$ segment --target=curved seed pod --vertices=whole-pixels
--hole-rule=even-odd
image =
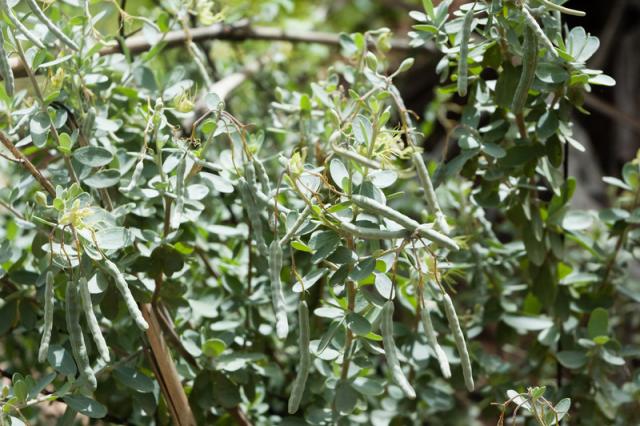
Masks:
[[[260,182],[262,190],[265,194],[271,194],[272,189],[271,186],[268,174],[263,164],[255,155],[252,159],[257,176],[259,182]]]
[[[455,342],[460,358],[463,375],[466,387],[471,393],[475,387],[472,372],[471,363],[464,336],[460,326],[458,318],[452,301],[449,295],[445,293],[444,300],[445,313],[447,317],[451,331],[454,337]]]
[[[530,12],[526,5],[521,9],[528,27],[532,30],[535,34],[546,46],[550,54],[557,58],[559,56],[554,46],[536,20]]]
[[[250,186],[250,188],[252,188],[252,194],[258,189],[256,177],[256,171],[253,162],[249,161],[245,163],[244,170],[245,174],[244,176],[247,182]],[[253,189],[254,187],[255,189],[254,191]],[[269,193],[265,194],[269,195]]]
[[[382,169],[382,165],[377,161],[368,158],[352,150],[340,148],[335,142],[332,142],[332,148],[335,153],[342,157],[347,158],[363,166],[377,170]]]
[[[403,214],[370,198],[359,195],[352,195],[352,201],[359,207],[368,212],[380,215],[397,223],[409,230],[417,233],[421,236],[437,243],[452,250],[459,250],[458,245],[450,238],[429,228],[427,225],[423,225]]]
[[[447,221],[439,205],[431,179],[425,163],[421,153],[416,150],[412,155],[412,160],[419,180],[424,190],[425,199],[430,210],[435,216],[437,226],[444,234],[448,234],[450,231]]]
[[[136,165],[132,174],[131,180],[129,182],[127,186],[121,189],[122,192],[131,192],[137,185],[144,169],[143,156],[141,156]]]
[[[421,319],[427,338],[428,343],[434,352],[438,361],[443,377],[447,378],[451,378],[451,371],[447,356],[441,346],[439,345],[431,319],[430,313],[423,296],[422,297],[422,302]]]
[[[67,286],[65,297],[66,311],[66,319],[70,342],[75,360],[82,377],[86,380],[92,390],[95,390],[97,384],[94,372],[91,367],[80,323],[80,317],[79,304],[77,298],[78,289],[75,280],[70,280]]]
[[[307,379],[308,378],[311,361],[309,349],[310,336],[309,323],[309,313],[306,301],[302,300],[299,305],[298,313],[299,315],[299,341],[300,361],[297,375],[293,384],[291,394],[288,403],[288,410],[289,414],[293,414],[297,412],[304,392]]]
[[[44,308],[44,323],[43,332],[38,355],[38,361],[42,363],[47,359],[48,353],[52,330],[55,297],[54,292],[54,277],[52,272],[48,270],[45,280],[45,286],[44,299],[45,303]]]
[[[535,72],[537,65],[538,54],[537,39],[535,32],[530,27],[526,27],[524,37],[524,50],[522,72],[514,96],[512,106],[512,111],[516,114],[521,113],[527,101],[529,90],[533,83],[535,78]]]
[[[408,398],[415,399],[416,395],[415,391],[406,378],[400,366],[397,354],[397,347],[396,347],[393,335],[393,318],[394,306],[393,301],[390,300],[385,303],[382,313],[381,326],[381,332],[383,339],[384,348],[388,366],[391,371],[393,380],[402,390]]]
[[[305,222],[311,211],[311,208],[308,204],[300,214],[292,226],[287,232],[280,240],[280,245],[285,246],[291,239],[297,231]]]
[[[90,332],[100,355],[103,360],[108,363],[110,360],[109,350],[100,328],[97,318],[96,318],[86,278],[83,277],[79,279],[79,288],[80,298],[86,321]]]
[[[462,31],[461,35],[462,37],[460,45],[460,57],[458,63],[458,75],[457,86],[458,94],[463,97],[467,95],[468,83],[468,61],[469,41],[473,17],[473,13],[475,6],[475,2],[471,9],[466,14],[463,23]]]
[[[83,121],[81,130],[83,135],[89,140],[92,134],[96,116],[96,111],[94,107],[90,107],[87,112]]]
[[[255,239],[257,248],[260,253],[264,255],[267,251],[267,248],[263,233],[262,220],[260,216],[260,212],[256,205],[255,201],[252,194],[252,190],[256,190],[255,186],[249,184],[242,176],[239,180],[238,186],[250,224],[251,224],[253,237]]]
[[[278,338],[285,339],[288,334],[288,321],[285,306],[285,302],[280,275],[283,258],[283,251],[277,239],[272,241],[269,247],[269,255],[268,262],[269,268],[272,303],[276,320],[276,333]]]
[[[16,17],[12,10],[8,5],[7,0],[0,0],[0,10],[4,11],[10,22],[29,40],[36,46],[42,49],[45,47],[39,39]]]
[[[114,280],[119,291],[123,297],[128,310],[138,327],[144,331],[148,329],[148,324],[144,318],[135,300],[123,275],[114,263],[108,259],[104,258],[103,260],[106,271]]]
[[[411,236],[410,231],[403,229],[390,231],[364,227],[355,225],[353,223],[340,221],[340,228],[353,236],[361,239],[374,240],[403,239]]]
[[[46,15],[39,7],[35,0],[26,0],[29,6],[40,21],[62,42],[72,49],[78,51],[79,49],[76,43],[74,42],[59,29]]]
[[[183,156],[178,165],[176,172],[176,178],[175,192],[176,200],[174,204],[173,213],[171,217],[171,227],[176,230],[180,225],[183,211],[184,203],[184,185],[186,166],[186,156],[187,155]]]
[[[548,0],[541,0],[539,1],[549,9],[553,10],[569,15],[581,17],[586,16],[586,13],[583,11],[573,9],[565,7],[561,5],[556,4]]]
[[[5,91],[10,98],[14,95],[15,87],[15,82],[13,72],[9,62],[9,57],[7,53],[4,48],[4,38],[3,33],[0,29],[0,74],[4,81]]]

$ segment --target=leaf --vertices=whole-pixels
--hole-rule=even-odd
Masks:
[[[103,250],[116,250],[130,246],[133,242],[133,238],[130,231],[128,229],[121,227],[111,227],[113,228],[108,228],[95,232],[96,240],[100,249]]]
[[[360,315],[354,312],[349,312],[346,317],[346,322],[349,328],[357,335],[366,336],[371,330],[371,325],[367,319]]]
[[[94,400],[85,396],[81,395],[69,395],[63,398],[63,399],[70,407],[76,411],[85,415],[91,418],[102,418],[107,414],[107,410],[105,406]]]
[[[93,188],[98,189],[107,188],[118,184],[121,176],[119,170],[115,169],[105,169],[107,170],[102,170],[84,179],[83,183]]]
[[[49,115],[42,110],[31,117],[30,124],[30,134],[33,142],[35,146],[41,148],[46,144],[48,136],[50,129],[51,123]]]
[[[345,186],[343,185],[348,185],[349,174],[343,162],[339,158],[335,158],[330,161],[329,169],[331,176],[332,180],[337,184],[340,189],[345,190]]]
[[[339,235],[332,231],[321,231],[313,234],[309,241],[309,246],[315,251],[311,259],[313,263],[317,263],[332,254],[341,242]]]
[[[145,393],[154,391],[154,383],[152,379],[130,367],[124,366],[119,366],[114,371],[114,376],[125,385],[138,392]]]
[[[562,222],[562,226],[565,230],[570,231],[579,231],[584,230],[588,228],[592,225],[593,221],[593,216],[587,212],[578,210],[574,210],[567,213],[564,218]]]
[[[48,356],[47,358],[50,365],[56,370],[60,373],[66,376],[74,376],[77,371],[76,365],[70,352],[63,347],[58,345],[51,345],[49,349]]]
[[[553,322],[549,319],[545,317],[531,317],[521,316],[507,315],[503,315],[502,320],[508,325],[515,329],[529,331],[535,331],[547,329],[553,325]]]
[[[325,275],[328,270],[327,268],[320,268],[322,269],[315,270],[309,273],[302,278],[302,282],[298,281],[293,285],[292,291],[296,293],[300,293],[303,291],[307,291],[317,282]]]
[[[536,69],[536,75],[542,82],[552,84],[558,84],[568,80],[569,74],[564,68],[559,65],[554,64],[550,63],[540,63]]]
[[[108,150],[104,148],[95,146],[86,146],[76,149],[73,153],[74,159],[84,165],[91,167],[101,167],[107,165],[112,161],[113,157],[112,153]]]
[[[588,326],[588,334],[591,339],[593,339],[599,336],[608,336],[608,310],[601,308],[597,308],[592,311],[589,319]]]
[[[339,382],[336,388],[335,393],[335,397],[334,401],[336,410],[343,414],[351,413],[354,409],[357,403],[358,395],[351,385],[349,381],[344,380]]]
[[[225,342],[219,339],[214,338],[208,340],[203,343],[201,348],[202,352],[205,356],[212,357],[216,357],[223,353],[226,348]]]
[[[557,357],[559,363],[563,366],[570,369],[577,369],[583,367],[587,361],[587,357],[585,353],[581,351],[569,350],[561,351],[556,354],[556,359]]]

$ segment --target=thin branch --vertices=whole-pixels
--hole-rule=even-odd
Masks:
[[[20,163],[50,195],[55,198],[56,194],[54,187],[51,183],[29,160],[22,152],[18,150],[8,137],[2,132],[0,132],[0,141],[12,154],[16,159],[20,160]]]
[[[623,125],[630,127],[638,134],[640,134],[640,119],[632,116],[617,108],[609,103],[602,100],[594,95],[585,92],[584,100],[586,105],[592,108],[596,111]]]
[[[163,40],[167,47],[182,47],[189,38],[195,43],[200,41],[213,40],[233,41],[240,42],[250,40],[277,41],[296,43],[306,43],[336,46],[340,46],[340,38],[338,33],[311,31],[288,31],[270,27],[250,26],[247,19],[230,25],[222,23],[218,23],[204,27],[190,28],[188,36],[183,30],[168,31],[164,36]],[[153,46],[141,34],[132,36],[126,39],[126,47],[131,54],[137,54],[147,51]],[[391,39],[390,43],[392,50],[405,51],[420,50],[435,51],[431,46],[424,48],[412,48],[407,39]],[[122,52],[122,48],[115,42],[113,45],[103,48],[99,53],[103,56]],[[16,77],[25,77],[25,71],[21,63],[12,59],[11,66]]]

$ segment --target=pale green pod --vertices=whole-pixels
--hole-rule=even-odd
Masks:
[[[255,241],[259,253],[265,255],[267,251],[266,243],[264,239],[262,221],[259,210],[255,202],[252,192],[256,192],[257,190],[254,185],[250,185],[243,177],[239,177],[238,188],[241,197],[244,204],[244,208],[247,213],[248,218],[252,228],[252,235]]]
[[[288,322],[285,304],[285,300],[280,276],[283,259],[283,252],[278,240],[274,239],[269,247],[269,256],[268,260],[272,303],[276,320],[276,334],[278,338],[285,339],[288,334]]]
[[[550,54],[557,58],[559,56],[553,44],[547,36],[543,29],[540,26],[533,15],[530,12],[526,5],[521,9],[528,27],[534,32],[538,39],[542,40]]]
[[[424,330],[425,331],[428,343],[434,352],[443,376],[446,378],[451,378],[451,371],[447,356],[438,342],[429,311],[423,297],[422,302],[423,307],[421,313],[421,318]]]
[[[108,363],[110,360],[109,350],[101,330],[93,308],[93,306],[86,278],[80,278],[78,283],[79,287],[80,298],[85,317],[89,330],[96,345],[98,352],[103,360]]]
[[[72,40],[57,27],[46,15],[39,7],[35,0],[26,0],[29,6],[36,16],[61,42],[65,44],[73,50],[78,51],[79,49],[76,43]]]
[[[280,240],[280,245],[284,247],[293,237],[298,230],[305,222],[307,218],[311,212],[311,207],[307,205],[304,209],[300,214],[292,226],[287,232]]]
[[[44,323],[41,341],[38,356],[38,361],[42,363],[46,361],[48,354],[52,330],[55,299],[54,290],[54,277],[52,271],[48,271],[45,278],[44,307]]]
[[[452,301],[449,295],[445,293],[444,298],[445,315],[446,314],[449,324],[450,329],[454,337],[454,339],[460,358],[464,380],[468,391],[472,392],[475,387],[472,372],[471,362],[463,333],[461,329],[457,315]]]
[[[309,348],[310,339],[309,316],[308,304],[303,299],[299,305],[298,313],[299,315],[299,342],[300,361],[296,377],[293,384],[288,404],[288,410],[289,414],[293,414],[298,411],[299,407],[305,388],[308,377],[311,364],[311,360]]]
[[[382,311],[381,326],[381,332],[383,339],[384,348],[387,364],[392,374],[393,381],[398,385],[409,399],[416,399],[416,392],[407,379],[402,370],[398,359],[397,350],[394,339],[393,332],[393,320],[394,306],[393,301],[389,300],[385,304]]]
[[[448,224],[438,202],[436,194],[427,168],[421,153],[415,150],[412,156],[412,161],[416,169],[416,173],[423,188],[426,202],[429,209],[434,215],[436,220],[436,224],[442,233],[447,234],[450,232]]]
[[[91,367],[80,323],[80,315],[78,299],[78,290],[76,280],[70,280],[67,286],[65,297],[66,319],[68,333],[73,355],[79,370],[82,378],[85,379],[91,390],[95,390],[97,386],[96,377]]]
[[[10,65],[8,53],[4,50],[4,38],[2,30],[0,30],[0,74],[4,81],[5,91],[9,97],[13,97],[15,90],[15,81],[13,71]]]
[[[39,39],[16,17],[12,9],[8,5],[7,0],[0,0],[0,8],[6,15],[11,23],[30,41],[38,48],[44,49],[45,47]]]
[[[528,97],[528,93],[535,79],[535,72],[537,65],[538,52],[537,43],[537,38],[535,32],[529,27],[525,27],[524,44],[524,52],[522,64],[522,71],[514,96],[511,109],[516,114],[521,113],[526,103]]]
[[[460,55],[458,63],[458,75],[457,86],[458,94],[463,97],[467,95],[468,85],[468,63],[469,41],[473,19],[473,14],[475,6],[475,2],[471,9],[466,13],[463,24],[461,35],[462,36],[460,46]]]
[[[134,298],[124,277],[116,265],[108,259],[104,258],[103,261],[106,272],[113,278],[117,288],[121,294],[125,302],[127,308],[134,321],[141,330],[146,331],[148,328],[148,324],[144,318]]]

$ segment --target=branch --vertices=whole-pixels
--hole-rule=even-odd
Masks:
[[[280,41],[295,43],[308,43],[332,46],[339,46],[340,42],[338,33],[311,31],[290,31],[267,27],[251,26],[246,19],[233,24],[218,23],[204,27],[191,28],[188,35],[182,30],[169,31],[163,35],[163,42],[168,47],[182,47],[189,37],[194,42],[209,40],[220,40],[241,42],[248,40]],[[138,54],[150,50],[153,46],[141,35],[135,35],[126,39],[126,46],[131,54]],[[402,51],[421,50],[410,47],[408,39],[392,39],[390,43],[392,49]],[[25,77],[25,71],[20,61],[12,59],[10,63],[16,77]],[[122,52],[121,46],[115,43],[100,50],[99,54],[103,56]],[[421,49],[432,51],[431,47]]]
[[[614,106],[590,93],[585,93],[584,98],[585,104],[598,112],[623,125],[625,125],[633,129],[638,134],[640,134],[640,119],[632,116],[625,112],[620,110]]]
[[[12,154],[20,163],[50,195],[55,198],[56,194],[54,187],[51,183],[31,162],[22,152],[18,150],[8,137],[4,133],[0,132],[0,141]]]

